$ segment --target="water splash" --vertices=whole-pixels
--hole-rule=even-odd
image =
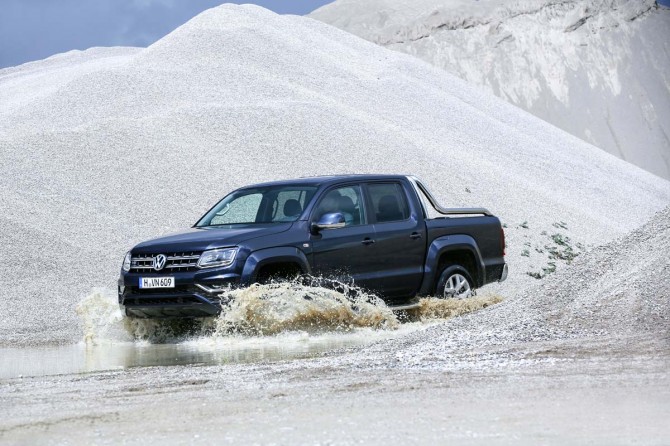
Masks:
[[[494,294],[483,294],[464,299],[460,299],[452,298],[448,299],[431,297],[420,299],[420,306],[416,309],[407,311],[413,319],[421,321],[429,321],[449,319],[480,310],[504,301],[502,297]]]
[[[129,334],[125,326],[125,318],[118,305],[117,299],[115,295],[111,290],[100,288],[96,288],[77,305],[76,312],[80,318],[83,334],[83,341],[88,344],[95,344],[106,340],[123,341],[132,341],[133,339]]]
[[[306,286],[293,282],[286,282],[267,285],[253,285],[247,288],[235,290],[229,293],[230,304],[216,321],[215,334],[220,336],[230,333],[238,333],[254,335],[270,335],[289,330],[299,330],[309,332],[332,331],[345,331],[363,327],[371,327],[377,329],[395,329],[399,324],[397,318],[381,299],[359,291],[351,298],[348,293],[322,287]]]
[[[264,285],[253,285],[247,288],[228,291],[225,296],[230,303],[224,305],[221,315],[217,317],[188,320],[132,319],[125,317],[119,309],[115,293],[110,290],[96,289],[81,301],[77,308],[84,334],[83,341],[88,344],[123,342],[176,343],[194,339],[220,339],[234,337],[240,338],[276,336],[283,333],[300,332],[308,336],[330,333],[346,334],[364,329],[390,333],[397,330],[401,325],[431,323],[458,316],[485,308],[501,301],[501,296],[486,295],[465,299],[450,299],[428,298],[421,299],[419,308],[407,311],[402,324],[399,318],[381,299],[353,287],[342,285],[336,289],[306,285],[296,282],[283,282]]]
[[[119,307],[115,292],[109,289],[97,288],[82,300],[76,308],[80,321],[83,333],[83,342],[92,345],[125,342],[147,341],[151,343],[179,342],[195,335],[202,335],[207,321],[193,320],[167,320],[133,319],[125,317]]]

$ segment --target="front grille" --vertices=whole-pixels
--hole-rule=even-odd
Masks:
[[[159,298],[145,299],[130,296],[123,301],[126,306],[138,305],[145,306],[156,306],[180,304],[202,304],[204,302],[194,296],[185,295],[183,296],[167,296]]]
[[[221,297],[207,295],[200,289],[192,285],[179,285],[174,288],[164,289],[144,289],[134,286],[127,286],[119,301],[125,305],[150,305],[184,303],[203,303],[203,301],[196,296],[204,297],[208,302],[220,305]]]
[[[178,272],[193,271],[197,269],[197,262],[202,252],[192,252],[179,252],[163,253],[167,258],[165,266],[159,272]],[[131,260],[131,272],[157,272],[153,266],[153,260],[159,253],[154,254],[145,254],[133,256]]]

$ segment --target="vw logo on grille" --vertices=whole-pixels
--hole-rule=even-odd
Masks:
[[[158,271],[162,270],[165,266],[167,259],[165,255],[161,254],[160,254],[152,258],[152,266],[154,270]]]

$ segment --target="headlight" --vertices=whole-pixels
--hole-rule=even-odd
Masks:
[[[130,271],[131,267],[131,260],[132,256],[130,251],[126,253],[123,263],[122,267],[123,271],[128,272]]]
[[[228,266],[232,264],[235,258],[237,252],[237,248],[227,248],[223,249],[216,249],[203,252],[198,261],[197,266],[200,268],[206,268]]]

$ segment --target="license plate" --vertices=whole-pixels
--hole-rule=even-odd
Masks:
[[[151,278],[140,278],[139,283],[139,287],[143,289],[146,288],[175,288],[175,277],[153,277]]]

